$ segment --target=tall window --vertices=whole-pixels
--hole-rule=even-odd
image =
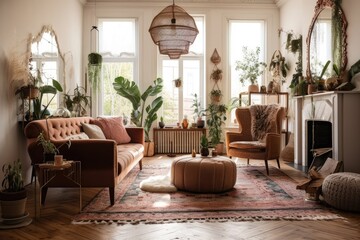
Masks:
[[[114,79],[119,76],[122,76],[132,81],[137,81],[137,65],[138,60],[137,47],[137,23],[136,19],[133,18],[129,19],[99,19],[99,53],[103,56],[102,75],[102,83],[100,89],[99,104],[98,115],[123,115],[130,116],[132,106],[130,102],[126,99],[117,94],[113,87]]]
[[[194,116],[193,114],[194,110],[191,106],[192,106],[194,98],[194,94],[196,94],[200,100],[203,107],[204,107],[204,83],[204,51],[205,47],[204,36],[204,17],[198,17],[194,17],[199,32],[194,43],[190,45],[189,54],[183,55],[178,59],[174,60],[170,60],[168,56],[160,55],[159,56],[160,63],[159,63],[161,75],[164,81],[163,95],[164,101],[163,107],[159,114],[163,116],[164,120],[167,125],[174,125],[179,122],[186,115],[191,122]],[[181,87],[175,87],[174,80],[180,78],[182,82]]]
[[[241,60],[242,58],[243,50],[242,52],[243,47],[247,47],[248,49],[255,50],[258,46],[260,49],[260,53],[259,60],[264,63],[265,56],[264,52],[265,48],[265,25],[264,21],[260,20],[229,20],[229,46],[230,68],[231,77],[230,90],[231,97],[239,97],[239,93],[242,92],[247,91],[247,86],[242,85],[239,80],[239,72],[235,70],[236,65],[236,61]],[[264,84],[264,80],[263,77],[259,77],[258,80],[259,85]],[[234,112],[232,112],[231,117],[232,123],[235,118]]]

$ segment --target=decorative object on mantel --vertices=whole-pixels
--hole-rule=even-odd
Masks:
[[[247,82],[251,82],[250,83],[248,91],[251,92],[259,92],[259,88],[257,80],[257,78],[263,74],[267,65],[265,62],[260,62],[259,59],[260,51],[260,47],[256,47],[255,51],[250,49],[249,48],[245,46],[242,48],[243,56],[242,60],[240,60],[236,61],[236,65],[235,69],[236,71],[240,71],[239,76],[240,84],[241,82],[244,87],[246,81]]]
[[[152,39],[155,44],[159,46],[160,54],[168,55],[172,59],[177,59],[184,54],[188,54],[189,50],[189,46],[194,42],[196,37],[199,32],[196,25],[195,20],[182,8],[176,5],[173,0],[173,4],[168,6],[162,10],[159,14],[154,17],[150,26],[149,31]]]

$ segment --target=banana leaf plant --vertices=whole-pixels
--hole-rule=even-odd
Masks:
[[[56,95],[58,91],[61,92],[63,91],[62,87],[59,82],[54,79],[52,79],[52,86],[50,85],[46,85],[39,87],[40,94],[38,98],[34,99],[33,106],[34,107],[33,118],[34,120],[39,119],[43,119],[48,111],[49,110],[47,110],[50,104]],[[43,105],[42,102],[44,94],[51,94],[53,95],[46,105]],[[43,109],[41,108],[44,107]]]
[[[160,77],[154,80],[152,85],[151,85],[141,94],[140,90],[138,86],[135,82],[129,80],[121,76],[115,78],[113,85],[114,88],[119,95],[127,99],[132,103],[133,109],[131,113],[131,120],[136,126],[144,128],[145,136],[145,141],[150,142],[149,134],[151,129],[152,123],[158,118],[157,113],[163,103],[163,97],[161,96],[156,97],[150,104],[146,105],[146,102],[149,96],[155,96],[162,92],[163,86],[163,81]],[[145,111],[146,113],[146,117],[144,117]]]

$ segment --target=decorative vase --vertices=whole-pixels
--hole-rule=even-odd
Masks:
[[[164,128],[165,126],[164,122],[159,122],[159,126],[160,128]]]
[[[23,217],[25,214],[25,210],[27,198],[27,193],[25,189],[17,192],[3,192],[5,191],[0,192],[0,196],[1,208],[2,218],[10,219],[15,218]]]
[[[200,152],[201,156],[208,156],[209,154],[209,149],[207,148],[201,148]]]
[[[205,120],[200,119],[198,120],[197,121],[197,128],[204,128],[205,124]]]
[[[184,117],[183,121],[182,122],[182,127],[183,129],[187,129],[189,124],[188,121],[187,117]]]
[[[248,86],[248,92],[259,92],[259,86],[256,84],[252,84]]]
[[[317,87],[316,84],[308,84],[307,89],[307,94],[311,94],[316,92],[317,91]]]

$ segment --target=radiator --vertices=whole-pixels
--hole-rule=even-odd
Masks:
[[[172,128],[154,128],[154,137],[155,153],[178,153],[176,154],[185,153],[191,153],[194,148],[198,154],[200,149],[200,138],[202,134],[206,134],[206,129],[202,128],[192,128],[188,129]]]

